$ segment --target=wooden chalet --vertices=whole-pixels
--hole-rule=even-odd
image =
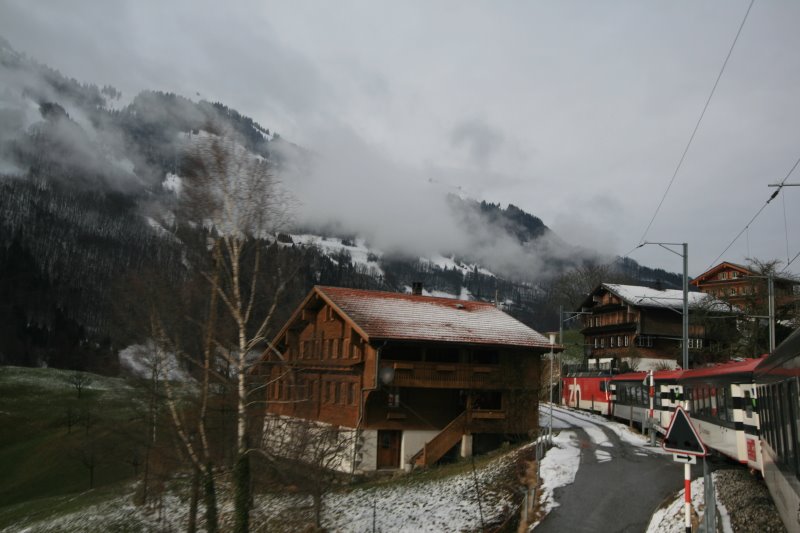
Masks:
[[[666,366],[675,367],[681,350],[683,291],[670,289],[662,290],[647,287],[603,283],[594,289],[584,301],[579,310],[587,314],[582,314],[585,352],[590,367],[605,368],[621,368],[625,362],[628,367],[644,370],[654,369]],[[695,312],[731,313],[730,305],[699,292],[689,292],[689,315]],[[701,323],[689,323],[689,352],[701,350],[715,339],[709,338],[706,326]]]
[[[765,307],[768,297],[767,280],[757,272],[745,266],[728,262],[722,262],[692,280],[691,284],[701,291],[727,301],[743,310],[750,311]],[[783,307],[797,303],[800,295],[800,281],[775,276],[774,281],[774,287],[776,307]]]
[[[465,455],[493,448],[515,436],[526,436],[538,429],[538,390],[541,354],[552,350],[548,339],[488,303],[394,293],[318,286],[309,293],[273,341],[273,353],[265,362],[262,379],[267,379],[267,415],[279,419],[303,419],[350,429],[358,436],[352,458],[342,469],[352,471],[406,468],[416,465],[431,465],[450,452]]]

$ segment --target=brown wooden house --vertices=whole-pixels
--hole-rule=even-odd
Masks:
[[[585,352],[590,366],[601,368],[621,368],[625,362],[632,369],[647,370],[667,366],[674,367],[677,363],[677,357],[681,352],[683,291],[670,289],[662,290],[647,287],[603,283],[594,289],[584,301],[580,310],[589,314],[582,314]],[[701,292],[690,292],[688,296],[690,316],[707,312],[718,314],[731,312],[731,306]],[[708,347],[715,339],[711,338],[706,324],[690,319],[688,336],[690,354]]]
[[[311,291],[273,341],[271,354],[264,362],[262,375],[267,381],[267,415],[277,420],[302,419],[349,429],[356,435],[352,458],[344,463],[342,470],[365,471],[433,464],[447,453],[459,450],[463,456],[497,445],[511,436],[527,435],[538,428],[538,392],[540,355],[552,349],[546,338],[488,303],[393,293],[318,286]]]
[[[760,309],[765,309],[768,296],[767,281],[762,275],[748,267],[730,262],[722,262],[690,281],[699,290],[703,292],[725,300],[738,307],[748,312]],[[778,308],[791,306],[800,300],[800,281],[776,276],[774,280],[774,287],[776,304]]]

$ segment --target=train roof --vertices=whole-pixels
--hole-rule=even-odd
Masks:
[[[681,378],[682,380],[734,375],[745,374],[752,374],[758,365],[764,360],[763,356],[759,358],[749,358],[738,361],[731,361],[718,364],[714,366],[694,369],[683,371]]]
[[[786,339],[768,356],[761,361],[756,370],[756,374],[764,374],[778,366],[782,366],[789,361],[793,359],[800,359],[800,328],[798,328]]]
[[[657,381],[662,381],[677,380],[681,375],[683,371],[679,369],[675,370],[662,370],[654,372],[654,379]],[[644,371],[640,371],[636,372],[630,372],[614,376],[614,381],[643,381],[646,377],[648,373]]]

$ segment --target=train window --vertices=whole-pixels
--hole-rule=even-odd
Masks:
[[[603,392],[607,392],[608,389],[607,386],[608,385],[606,381],[600,381],[600,391]]]
[[[744,401],[745,413],[747,417],[752,417],[753,408],[752,407],[752,403],[751,392],[748,390],[744,390]]]
[[[792,450],[791,467],[796,476],[800,473],[800,451],[798,448],[798,427],[797,423],[798,419],[797,399],[798,395],[797,383],[795,380],[787,382],[788,393],[786,399],[788,410],[787,421],[789,424],[788,432]]]
[[[784,427],[783,418],[783,414],[780,409],[780,401],[782,390],[781,384],[777,384],[772,386],[772,390],[771,396],[773,400],[772,405],[772,410],[775,415],[774,425],[776,449],[779,460],[781,463],[784,456],[784,440],[783,431]]]

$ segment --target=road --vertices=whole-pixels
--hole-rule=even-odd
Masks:
[[[633,433],[624,425],[608,421],[598,416],[555,407],[553,411],[553,425],[560,434],[557,440],[561,446],[578,448],[580,461],[575,465],[578,469],[573,483],[554,489],[551,495],[557,504],[534,530],[538,533],[563,533],[568,532],[641,533],[646,530],[651,517],[660,504],[683,487],[683,465],[673,462],[672,456],[643,445],[643,437]],[[542,426],[549,422],[549,410],[544,406],[539,414]],[[543,478],[547,477],[547,455],[542,462]],[[699,473],[693,471],[693,477]]]

